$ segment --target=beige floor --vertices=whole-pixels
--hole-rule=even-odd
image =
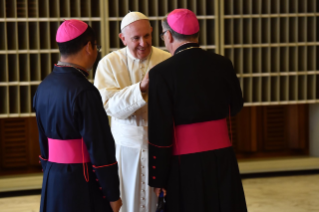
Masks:
[[[249,212],[319,212],[319,175],[308,175],[304,176],[274,177],[266,178],[244,179],[243,182]],[[0,212],[34,212],[39,211],[39,207],[40,195],[34,195],[30,196],[5,198],[0,198]]]
[[[247,204],[249,212],[319,212],[319,175],[309,175],[305,176],[300,176],[278,177],[267,178],[247,179],[243,180],[244,189],[245,191]]]

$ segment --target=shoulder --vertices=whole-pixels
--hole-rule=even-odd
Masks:
[[[170,72],[171,72],[173,68],[174,70],[173,65],[176,64],[177,64],[174,58],[175,57],[171,57],[159,63],[150,70],[150,77],[157,75],[157,76],[160,75],[164,74],[165,76],[165,73]]]
[[[198,66],[195,64],[199,63],[202,65],[212,65],[212,64],[219,67],[223,69],[228,68],[232,68],[232,64],[230,60],[224,56],[211,52],[205,51],[207,50],[201,50],[203,51],[198,51],[194,53],[188,52],[183,53],[185,54],[178,54],[173,56],[158,64],[150,71],[150,75],[158,75],[165,74],[163,75],[171,74],[180,67],[186,64],[188,68],[193,68],[193,66]]]
[[[207,56],[222,64],[231,64],[230,58],[229,60],[227,57],[226,57],[216,53],[210,52],[203,50],[206,52]]]
[[[82,76],[76,76],[75,78],[71,79],[69,79],[73,81],[74,82],[70,85],[65,85],[71,90],[75,92],[73,93],[77,95],[85,91],[92,90],[96,89],[94,85],[87,79]]]
[[[117,50],[110,53],[103,57],[99,62],[100,63],[115,63],[121,60],[121,59],[126,58],[126,48],[122,48],[122,49]]]
[[[171,55],[171,54],[163,50],[156,47],[152,46],[152,49],[154,56],[159,57],[165,58],[166,59],[172,56]]]
[[[187,51],[183,54],[188,56],[184,57],[181,55],[176,55],[179,56],[179,62],[182,62],[186,60],[187,59],[194,60],[198,63],[208,66],[208,65],[211,66],[223,68],[230,68],[228,67],[233,65],[232,64],[231,60],[226,57],[216,53],[202,49],[199,49],[201,50],[192,53]]]
[[[101,59],[98,64],[95,75],[95,78],[97,78],[101,75],[99,74],[107,73],[111,73],[115,70],[121,69],[124,63],[125,66],[125,62],[127,57],[126,50],[126,48],[121,48],[123,49],[117,50],[108,54]]]
[[[79,94],[78,92],[77,98],[86,98],[88,97],[96,99],[97,97],[97,99],[101,99],[100,96],[100,94],[98,90],[92,83],[88,82],[89,83],[85,83],[82,88],[81,87]]]

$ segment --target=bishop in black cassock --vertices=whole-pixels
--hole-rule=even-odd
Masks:
[[[173,56],[153,68],[150,72],[149,107],[149,185],[154,188],[158,195],[161,190],[166,194],[166,212],[173,212],[243,212],[247,211],[244,193],[235,154],[228,136],[226,117],[237,114],[243,106],[242,94],[239,82],[230,60],[222,56],[201,49],[198,42],[199,23],[194,13],[185,9],[177,9],[172,12],[162,21],[163,29],[161,36],[167,48]]]
[[[91,69],[98,55],[96,40],[92,28],[82,21],[76,20],[67,20],[62,23],[58,30],[56,38],[61,54],[61,61],[55,65],[51,74],[47,76],[39,86],[33,100],[33,106],[36,112],[36,117],[38,125],[41,154],[40,159],[43,169],[43,181],[40,208],[40,212],[95,212],[118,211],[121,201],[119,197],[119,181],[115,156],[115,144],[109,126],[107,115],[104,110],[101,97],[97,89],[87,79],[88,74],[87,70]]]

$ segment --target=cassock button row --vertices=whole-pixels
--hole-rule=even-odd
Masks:
[[[156,178],[154,175],[153,177],[154,181]]]
[[[156,166],[153,166],[153,169],[156,169]]]
[[[154,159],[156,159],[156,156],[153,156]]]
[[[102,190],[102,187],[99,187],[100,190]]]
[[[107,196],[103,196],[104,200],[106,197]]]
[[[96,179],[97,182],[100,180]]]

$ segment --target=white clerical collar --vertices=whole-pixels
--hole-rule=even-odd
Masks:
[[[131,53],[128,47],[126,47],[126,50],[127,54],[130,58],[139,62],[143,62],[149,59],[150,59],[151,53],[152,55],[153,47],[151,47],[151,50],[149,54],[146,59],[143,59],[143,60],[135,58]]]

